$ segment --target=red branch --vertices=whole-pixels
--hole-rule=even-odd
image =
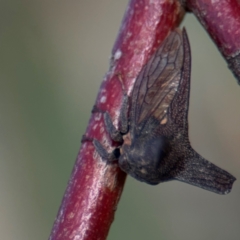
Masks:
[[[240,85],[240,4],[239,0],[219,0],[215,1],[211,0],[186,0],[187,7],[194,13],[205,28],[208,32],[223,55],[228,63],[229,67],[233,72]]]
[[[94,148],[91,141],[85,141],[80,150],[66,191],[49,239],[54,240],[65,240],[69,239],[82,240],[102,240],[106,239],[124,185],[126,174],[119,169],[117,163],[113,164],[108,164],[99,157]],[[115,126],[118,126],[119,116],[119,111],[121,106],[123,94],[122,87],[130,95],[135,80],[140,71],[152,53],[164,39],[172,29],[178,25],[183,15],[183,11],[178,1],[160,0],[131,0],[128,7],[117,39],[112,52],[112,57],[111,66],[101,86],[96,102],[96,109],[101,109],[101,111],[108,111],[114,121]],[[102,113],[98,112],[94,112],[90,119],[85,136],[90,139],[95,138],[104,144],[109,151],[113,150],[114,144],[106,132],[103,121]]]

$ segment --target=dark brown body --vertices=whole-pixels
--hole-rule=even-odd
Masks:
[[[172,180],[179,180],[221,194],[225,194],[229,192],[235,179],[232,175],[223,170],[206,160],[193,150],[188,139],[188,114],[190,83],[190,71],[191,67],[190,48],[187,36],[186,31],[175,30],[167,38],[144,67],[136,80],[131,97],[125,96],[120,118],[121,122],[120,131],[115,130],[108,112],[104,115],[106,127],[114,141],[123,141],[123,145],[120,149],[119,164],[122,170],[139,180],[151,184],[157,184],[161,182]],[[111,154],[107,153],[103,146],[95,139],[94,144],[98,152],[104,159],[111,160],[115,160],[117,151]]]

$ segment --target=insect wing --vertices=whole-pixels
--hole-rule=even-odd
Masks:
[[[181,71],[183,64],[183,55],[182,34],[180,30],[174,30],[167,38],[144,67],[137,79],[134,86],[131,100],[130,123],[132,125],[131,130],[133,131],[141,132],[141,129],[137,130],[135,126],[141,126],[141,123],[148,121],[152,117],[160,121],[166,117],[168,109],[177,91],[181,76]]]

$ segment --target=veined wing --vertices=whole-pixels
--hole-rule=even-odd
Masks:
[[[178,29],[170,33],[170,34],[155,53],[150,59],[139,74],[134,86],[131,100],[130,123],[138,127],[143,122],[147,121],[151,116],[159,120],[159,122],[163,121],[167,122],[167,115],[168,109],[178,89],[181,76],[181,71],[183,64],[183,48],[182,31]]]

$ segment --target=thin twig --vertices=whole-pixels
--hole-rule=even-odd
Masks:
[[[140,71],[154,51],[169,33],[173,29],[179,24],[183,16],[184,12],[178,1],[140,0],[131,0],[128,6],[121,26],[120,31],[112,52],[112,57],[110,69],[105,78],[102,84],[98,95],[93,113],[90,119],[84,139],[90,140],[95,138],[102,142],[110,152],[115,145],[111,140],[105,130],[102,113],[107,110],[118,127],[120,109],[123,95],[123,88],[130,95],[135,80]],[[117,205],[123,189],[126,174],[119,169],[117,163],[109,164],[98,156],[94,148],[91,141],[84,141],[81,147],[66,191],[49,239],[54,240],[64,240],[70,239],[81,240],[105,240],[111,224],[113,220]]]

